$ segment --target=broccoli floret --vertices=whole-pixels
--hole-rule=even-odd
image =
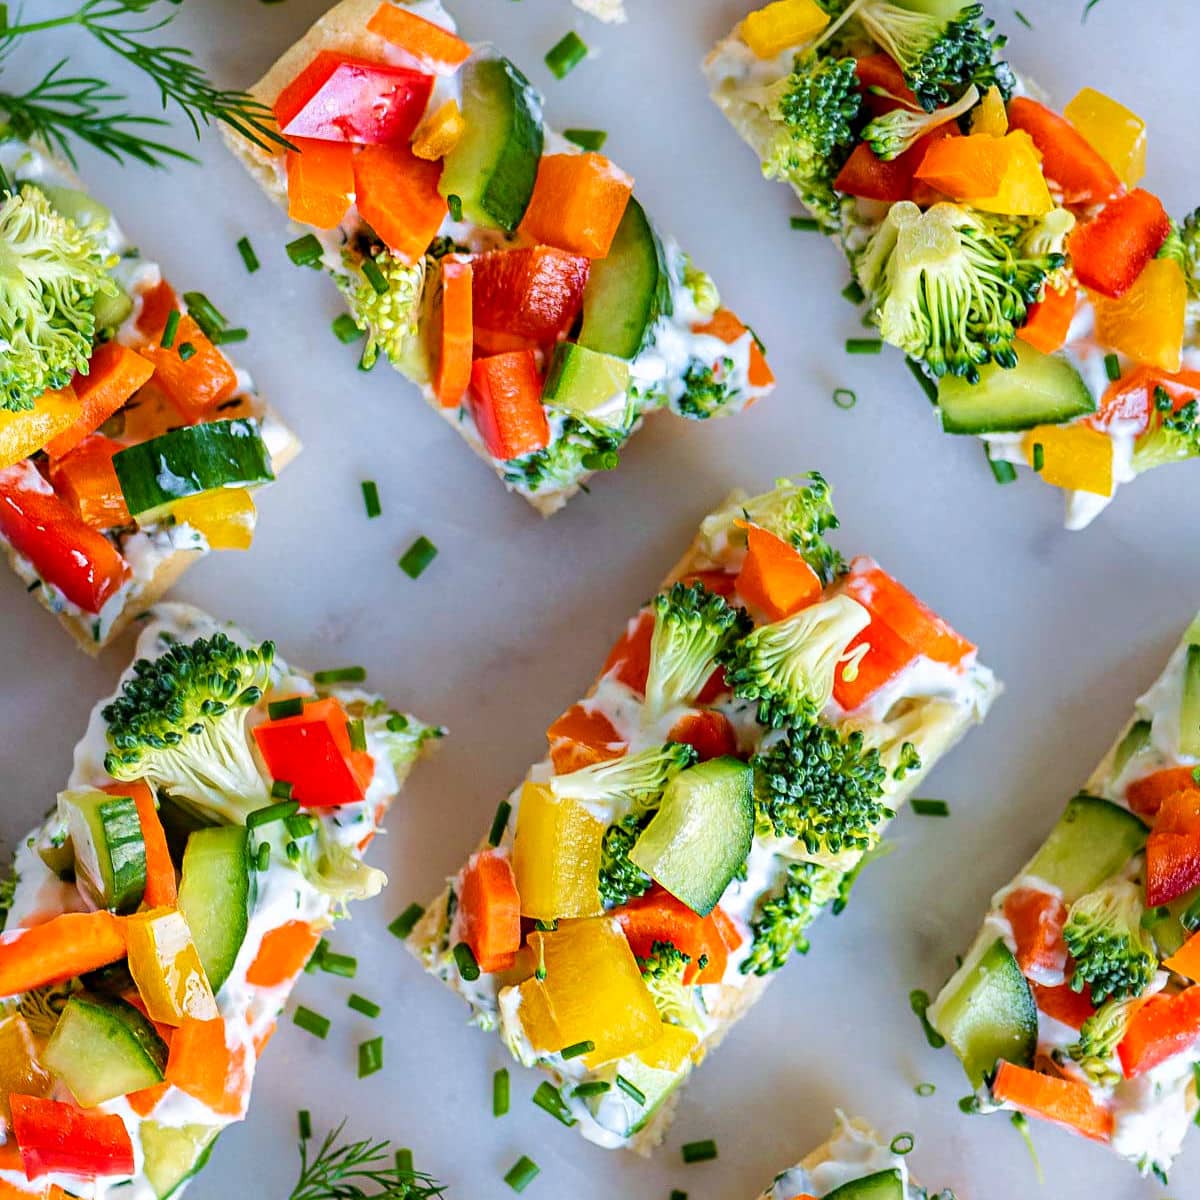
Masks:
[[[654,807],[630,813],[608,827],[602,840],[598,887],[601,898],[607,907],[617,906],[648,891],[653,881],[629,857],[630,852],[655,812]]]
[[[743,974],[766,975],[782,967],[793,952],[806,953],[810,945],[804,933],[824,908],[838,897],[841,878],[841,872],[809,861],[789,865],[781,891],[761,903],[756,919],[752,923],[752,942],[750,951],[739,967]]]
[[[238,825],[248,813],[268,802],[266,788],[247,739],[246,720],[250,708],[259,701],[270,680],[275,647],[272,641],[244,648],[223,633],[189,643],[175,642],[159,658],[138,660],[118,696],[102,710],[109,750],[105,758],[105,770],[115,779],[128,781],[140,778],[207,815]]]
[[[1132,457],[1132,466],[1135,472],[1140,473],[1158,466],[1194,457],[1200,453],[1200,405],[1194,400],[1188,402],[1175,412],[1173,400],[1164,387],[1156,386],[1153,396],[1154,412],[1150,428],[1136,440]]]
[[[863,130],[862,137],[878,158],[884,161],[891,161],[909,149],[917,140],[937,127],[960,117],[972,108],[979,100],[979,90],[972,84],[955,104],[929,112],[915,112],[906,108],[897,108],[872,120]]]
[[[352,716],[362,715],[366,732],[379,740],[397,778],[402,780],[421,753],[426,742],[445,736],[445,727],[427,725],[411,715],[398,712],[387,707],[384,701],[378,700],[365,705],[356,704],[352,699],[345,707]]]
[[[658,800],[671,779],[696,761],[696,751],[689,745],[682,743],[664,743],[633,754],[595,764],[567,774],[553,777],[548,784],[557,799],[568,798],[595,809],[601,809],[620,818],[636,808],[647,808]]]
[[[1067,1047],[1066,1054],[1093,1082],[1102,1086],[1112,1086],[1123,1078],[1122,1072],[1110,1064],[1138,1006],[1134,1000],[1112,1000],[1102,1006],[1082,1023],[1078,1040]]]
[[[813,723],[832,696],[835,671],[849,643],[871,620],[863,606],[844,594],[808,607],[781,621],[761,626],[733,645],[722,657],[726,672],[726,680],[738,698],[758,701],[758,721],[772,728]]]
[[[720,298],[716,283],[711,276],[696,266],[689,255],[683,254],[683,283],[691,294],[693,305],[701,318],[711,318],[720,306]]]
[[[0,205],[0,410],[19,411],[31,409],[45,391],[65,387],[75,372],[86,372],[96,334],[94,304],[99,295],[115,295],[118,289],[107,273],[108,261],[96,237],[56,211],[43,190],[26,184],[17,192],[7,194]]]
[[[1121,880],[1108,884],[1080,898],[1071,905],[1063,936],[1075,964],[1070,984],[1079,993],[1089,986],[1093,1003],[1100,1003],[1109,998],[1120,1000],[1139,997],[1154,977],[1159,965],[1151,936],[1141,927],[1142,907],[1137,887],[1129,881]]]
[[[586,472],[613,470],[619,463],[619,452],[629,435],[628,425],[618,430],[603,430],[572,417],[563,419],[561,435],[544,448],[503,464],[505,482],[526,486],[531,492],[564,488],[576,482]]]
[[[878,842],[880,824],[895,814],[883,801],[886,772],[877,750],[866,747],[863,733],[855,731],[843,738],[836,729],[818,723],[806,728],[790,728],[783,739],[754,756],[756,824],[758,835],[801,840],[810,855],[836,855],[844,851],[866,851]]]
[[[701,1033],[705,1023],[696,1008],[693,985],[684,983],[683,976],[691,961],[690,956],[677,949],[672,942],[654,941],[649,957],[637,959],[645,985],[651,994],[662,1021]]]
[[[723,356],[711,364],[696,357],[690,359],[682,378],[684,390],[672,407],[679,415],[696,420],[704,420],[719,414],[723,409],[740,397],[741,393],[730,379],[735,364],[731,357]]]
[[[387,875],[376,868],[369,866],[353,853],[349,847],[329,836],[324,822],[316,821],[313,833],[295,841],[296,851],[288,850],[288,859],[313,887],[327,896],[339,910],[344,911],[349,902],[371,898],[379,894],[387,882]]]
[[[14,867],[7,876],[0,880],[0,932],[4,931],[9,914],[14,904],[17,887],[19,883],[19,875]]]
[[[923,364],[935,378],[949,373],[978,381],[980,365],[992,360],[1009,369],[1017,364],[1014,339],[1049,275],[1066,261],[1060,253],[1030,254],[1026,250],[1032,227],[1016,218],[997,219],[943,202],[923,213],[912,201],[895,203],[866,246],[858,262],[858,280],[870,298],[873,315],[883,338]],[[1038,226],[1038,237],[1047,237],[1044,224]]]
[[[336,276],[339,286],[347,298],[356,324],[368,336],[360,359],[363,369],[372,368],[381,353],[393,364],[423,379],[429,372],[420,337],[421,308],[426,276],[426,260],[422,258],[412,265],[405,264],[384,249],[377,249],[360,260],[371,260],[377,269],[371,273],[375,284],[362,272],[359,257],[348,247],[343,253],[343,260],[348,274]]]
[[[688,586],[677,582],[667,591],[656,596],[652,603],[655,619],[651,641],[643,720],[650,724],[672,707],[692,700],[702,689],[715,668],[717,657],[736,639],[750,633],[754,624],[745,610],[733,606],[698,582]]]
[[[1172,221],[1169,235],[1157,253],[1157,258],[1168,258],[1177,263],[1183,272],[1187,282],[1189,299],[1194,300],[1200,299],[1200,207],[1184,218],[1182,224]]]

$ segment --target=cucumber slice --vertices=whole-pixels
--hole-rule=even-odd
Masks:
[[[673,778],[664,793],[659,809],[633,847],[629,859],[700,916],[708,916],[751,851],[754,828],[753,771],[750,765],[727,755],[689,768]]]
[[[1200,757],[1200,645],[1191,644],[1187,647],[1180,716],[1180,748],[1183,753],[1192,757]]]
[[[973,1086],[978,1087],[1000,1058],[1024,1067],[1032,1067],[1037,1047],[1038,1016],[1032,992],[1013,955],[1002,939],[997,939],[982,955],[970,958],[949,981],[929,1013],[930,1021],[957,1053]]]
[[[167,1060],[167,1047],[152,1025],[137,1009],[119,998],[79,992],[69,999],[42,1056],[42,1064],[56,1076],[83,1107],[91,1107],[162,1082]]]
[[[670,315],[673,311],[669,272],[662,243],[637,199],[630,197],[607,256],[592,263],[584,293],[582,326],[578,341],[586,349],[628,360],[633,360],[651,338],[654,326],[660,316]]]
[[[611,1095],[625,1099],[627,1109],[632,1105],[634,1112],[623,1136],[632,1137],[648,1125],[666,1101],[689,1075],[687,1071],[673,1071],[652,1067],[641,1061],[635,1054],[602,1069],[595,1077],[611,1083],[610,1092],[587,1097],[586,1104],[594,1115],[598,1115],[602,1108],[612,1105]],[[615,1080],[618,1073],[645,1096],[645,1105],[639,1107],[620,1090]]]
[[[186,497],[225,487],[253,487],[274,479],[270,458],[255,420],[233,419],[182,427],[117,452],[112,460],[128,509],[142,527],[162,519],[171,504]]]
[[[555,349],[546,378],[542,398],[544,403],[569,412],[586,421],[622,430],[626,427],[628,403],[626,398],[630,379],[630,368],[626,361],[608,354],[599,353],[577,344],[562,341]]]
[[[458,195],[465,218],[478,225],[513,232],[521,222],[533,192],[543,147],[543,132],[540,99],[522,72],[504,57],[486,57],[469,60],[462,73],[462,111],[466,127],[462,136],[445,158],[438,189],[442,196]]]
[[[957,376],[943,376],[938,383],[938,403],[944,432],[959,434],[977,434],[1024,431],[1043,424],[1057,425],[1096,411],[1096,401],[1079,373],[1066,358],[1056,355],[1046,355],[1018,339],[1014,344],[1019,362],[1009,370],[991,363],[981,368],[979,382],[974,385]]]
[[[906,1200],[906,1193],[902,1175],[898,1168],[889,1169],[843,1184],[826,1194],[823,1200]]]
[[[248,831],[242,826],[221,826],[197,830],[189,837],[183,857],[177,904],[186,920],[214,995],[218,992],[231,973],[246,934],[255,891],[255,873],[251,863]]]
[[[77,882],[86,898],[97,907],[120,913],[133,912],[141,902],[146,883],[146,848],[135,803],[130,797],[115,796],[96,790],[61,792],[58,798],[58,812],[69,833]]]
[[[207,1161],[220,1129],[202,1125],[167,1126],[154,1121],[144,1121],[140,1127],[140,1136],[144,1158],[143,1170],[157,1200],[167,1200],[178,1192],[183,1184],[194,1176]]]
[[[95,299],[93,311],[96,330],[114,332],[122,325],[133,311],[133,301],[129,294],[118,286],[114,294],[101,293]]]
[[[1152,724],[1149,720],[1139,720],[1132,725],[1115,751],[1112,770],[1113,779],[1118,778],[1132,759],[1150,744]]]
[[[1137,816],[1104,799],[1082,794],[1071,800],[1044,844],[1026,867],[1024,872],[1060,889],[1065,903],[1070,904],[1094,889],[1121,869],[1145,844],[1148,831]]]
[[[1193,889],[1157,909],[1147,911],[1143,919],[1145,927],[1153,938],[1160,957],[1164,959],[1177,953],[1195,930],[1197,913],[1192,912],[1192,906],[1200,903],[1200,889]]]

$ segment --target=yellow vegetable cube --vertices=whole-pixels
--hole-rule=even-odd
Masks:
[[[1054,207],[1041,167],[1041,157],[1028,133],[1022,130],[1009,132],[1001,139],[1006,153],[1006,161],[999,188],[994,195],[986,197],[967,197],[967,203],[980,210],[1005,215],[1043,215]]]
[[[432,161],[442,158],[450,152],[459,141],[465,129],[465,120],[455,99],[448,99],[432,115],[425,120],[417,131],[412,144],[412,151],[417,157]]]
[[[1008,131],[1007,113],[1003,97],[999,89],[993,85],[986,90],[980,103],[971,115],[970,130],[971,135],[984,134],[1002,138]]]
[[[651,1044],[637,1051],[636,1055],[648,1068],[678,1072],[690,1057],[699,1040],[695,1033],[680,1026],[664,1022],[661,1027],[660,1036]]]
[[[1180,369],[1187,303],[1187,282],[1181,268],[1171,259],[1155,259],[1150,262],[1127,291],[1117,300],[1093,294],[1096,338],[1103,344],[1123,353],[1140,364],[1175,372]]]
[[[175,502],[170,506],[169,515],[178,524],[187,524],[202,534],[212,550],[244,550],[249,548],[252,542],[256,524],[256,509],[249,491],[244,488],[222,488],[200,493]]]
[[[36,1043],[25,1019],[18,1014],[0,1020],[0,1127],[12,1120],[8,1106],[8,1096],[13,1093],[41,1097],[49,1096],[53,1082],[49,1074],[38,1062]]]
[[[1065,106],[1064,115],[1087,141],[1113,168],[1127,187],[1133,188],[1146,172],[1146,122],[1133,112],[1110,97],[1090,87],[1085,87]]]
[[[602,840],[607,826],[590,814],[584,806],[568,798],[557,799],[547,784],[524,783],[518,811],[513,854],[513,865],[523,916],[545,921],[593,916],[603,911],[598,885]]]
[[[177,909],[160,908],[132,915],[127,921],[128,967],[151,1020],[176,1027],[186,1017],[202,1020],[216,1019],[220,1014],[186,920]]]
[[[21,411],[0,410],[0,469],[13,465],[41,449],[54,437],[74,424],[82,412],[82,405],[76,398],[73,388],[69,385],[62,390],[47,392],[37,399],[32,409]]]
[[[1106,496],[1113,495],[1113,444],[1109,436],[1086,425],[1077,424],[1065,426],[1040,426],[1028,432],[1025,438],[1025,451],[1031,465],[1036,467],[1039,456],[1041,460],[1041,477],[1052,486]]]
[[[591,1069],[648,1047],[662,1039],[663,1024],[627,941],[617,922],[607,917],[562,923],[556,931],[530,933],[529,944],[539,965],[544,967],[544,979],[533,978],[519,985],[521,1026],[536,1051],[553,1052],[590,1040],[595,1048],[582,1059]]]
[[[741,25],[744,40],[756,56],[763,59],[773,58],[788,48],[797,47],[810,40],[828,24],[830,19],[814,0],[777,0],[747,15]]]

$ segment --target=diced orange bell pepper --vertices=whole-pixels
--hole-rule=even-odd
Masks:
[[[553,343],[567,333],[581,311],[591,260],[546,244],[531,247],[490,251],[474,258],[472,279],[474,332],[477,353],[488,354]]]
[[[0,997],[14,996],[49,984],[61,982],[111,964],[125,957],[124,919],[102,910],[88,913],[64,913],[42,924],[25,929],[10,930],[0,935]]]
[[[354,163],[354,148],[350,143],[298,138],[291,140],[296,149],[286,153],[286,167],[289,217],[298,223],[325,230],[333,229],[340,224],[349,209],[355,190]]]
[[[185,918],[177,909],[161,908],[137,913],[128,918],[126,928],[128,966],[148,1015],[152,1021],[176,1027],[186,1018],[209,1020],[218,1016],[218,1009]]]
[[[184,1019],[172,1039],[165,1076],[166,1081],[213,1110],[217,1115],[238,1119],[244,1117],[248,1103],[254,1060],[251,1046],[231,1040],[226,1021],[220,1017],[209,1020],[189,1018]]]
[[[112,796],[127,796],[133,800],[137,811],[145,849],[146,869],[146,884],[143,895],[143,903],[150,908],[174,907],[177,899],[177,885],[174,865],[152,791],[144,781],[137,781],[105,785],[101,790]]]
[[[748,604],[765,612],[771,622],[781,620],[820,600],[823,584],[800,553],[788,543],[768,530],[749,522],[737,521],[737,525],[747,532],[748,550],[737,578],[736,593]]]
[[[1029,308],[1025,323],[1017,330],[1017,336],[1043,353],[1052,354],[1065,344],[1077,308],[1077,290],[1072,282],[1068,282],[1059,289],[1048,284],[1043,289],[1042,298]]]
[[[56,492],[90,528],[102,531],[128,525],[133,523],[112,463],[112,456],[123,447],[121,443],[97,433],[89,435],[64,457],[52,460],[49,468],[50,480]]]
[[[1098,429],[1110,429],[1115,422],[1130,422],[1134,424],[1133,433],[1142,434],[1149,428],[1155,409],[1155,391],[1161,387],[1170,396],[1175,412],[1191,401],[1200,398],[1200,371],[1186,369],[1172,373],[1146,367],[1138,367],[1110,384],[1101,401],[1098,411],[1088,421]]]
[[[149,381],[126,406],[122,413],[122,440],[126,445],[150,440],[174,428],[196,423],[190,418],[184,416],[176,405],[152,377]]]
[[[1092,291],[1115,300],[1128,291],[1151,262],[1170,232],[1170,220],[1160,200],[1144,189],[1136,189],[1106,204],[1092,219],[1075,227],[1068,240],[1068,249],[1073,269],[1078,280]]]
[[[542,383],[532,350],[519,350],[476,359],[473,364],[467,403],[472,416],[489,453],[498,460],[507,461],[541,450],[550,443],[550,427],[541,401]]]
[[[171,311],[178,310],[179,306],[177,296],[170,284],[164,279],[160,278],[158,282],[139,293],[140,306],[135,323],[137,329],[144,337],[156,341],[161,335]]]
[[[1164,833],[1193,834],[1200,833],[1200,787],[1192,780],[1164,797],[1160,806],[1154,822],[1154,831]]]
[[[611,912],[611,916],[618,921],[635,955],[643,959],[650,955],[655,942],[668,942],[691,959],[684,973],[684,983],[719,983],[725,974],[729,951],[741,944],[741,937],[719,905],[704,919],[656,883],[642,896],[633,898]]]
[[[1149,261],[1131,286],[1115,300],[1096,294],[1094,301],[1096,338],[1101,343],[1132,358],[1137,363],[1158,368],[1169,373],[1180,370],[1188,299],[1187,279],[1177,262],[1163,258]]]
[[[1028,461],[1035,466],[1037,456],[1036,447],[1041,447],[1041,477],[1047,484],[1069,490],[1076,490],[1103,496],[1112,496],[1114,488],[1113,462],[1114,452],[1112,438],[1084,423],[1062,426],[1040,426],[1027,432],[1024,439],[1024,447]]]
[[[650,649],[654,626],[654,614],[644,610],[628,623],[621,637],[610,652],[601,672],[602,678],[611,674],[640,696],[644,696],[649,671]]]
[[[369,31],[385,39],[393,46],[411,56],[417,65],[426,70],[451,73],[471,55],[471,46],[449,30],[402,7],[384,0],[366,24]]]
[[[773,58],[789,48],[799,48],[827,26],[831,18],[815,0],[774,0],[763,7],[746,15],[741,26],[742,38],[757,58],[764,59]]]
[[[1027,131],[1041,155],[1044,175],[1061,189],[1065,203],[1069,205],[1092,205],[1110,199],[1121,187],[1120,181],[1112,167],[1068,120],[1028,97],[1014,97],[1008,104],[1009,128]]]
[[[697,751],[698,761],[704,762],[724,756],[736,755],[738,748],[737,736],[732,724],[724,714],[718,711],[705,709],[688,713],[679,718],[671,728],[667,737],[667,741],[691,745]]]
[[[466,129],[465,120],[456,101],[452,98],[447,100],[422,123],[415,136],[412,145],[413,153],[419,158],[431,161],[444,158],[457,145]]]
[[[90,359],[88,372],[77,374],[72,383],[75,395],[81,406],[80,417],[70,428],[57,435],[46,444],[46,452],[52,458],[62,457],[72,450],[116,412],[147,382],[154,370],[153,364],[135,350],[116,342],[106,342],[96,347]]]
[[[1159,770],[1132,782],[1126,787],[1126,799],[1132,811],[1143,816],[1155,816],[1160,810],[1165,800],[1177,792],[1199,786],[1195,777],[1195,768],[1185,766]]]
[[[1083,992],[1076,992],[1068,982],[1052,987],[1032,981],[1031,986],[1037,1006],[1045,1014],[1073,1029],[1079,1030],[1085,1021],[1094,1014],[1095,1010],[1090,997],[1090,991],[1086,986]]]
[[[1011,924],[1016,947],[1016,960],[1023,974],[1035,979],[1061,973],[1066,964],[1067,950],[1062,932],[1067,918],[1067,908],[1059,896],[1033,888],[1023,887],[1012,891],[1004,898],[1003,913]]]
[[[464,941],[470,948],[481,971],[489,974],[507,970],[514,965],[521,943],[521,905],[512,864],[507,853],[496,848],[473,854],[457,878],[456,893],[458,900],[452,937],[455,942]]]
[[[566,774],[600,762],[620,757],[627,751],[627,743],[623,741],[609,719],[599,709],[586,707],[577,703],[555,720],[546,731],[550,755],[556,774]]]
[[[33,408],[21,411],[0,410],[0,470],[18,463],[40,450],[57,436],[72,428],[80,419],[82,408],[72,387],[68,386],[60,390],[46,392],[36,400]]]
[[[917,111],[920,107],[915,95],[909,87],[902,70],[891,56],[882,52],[856,58],[856,73],[864,110],[873,117],[883,115],[898,108],[906,108]]]
[[[354,156],[354,174],[356,201],[359,213],[394,255],[404,262],[412,263],[420,259],[438,231],[447,213],[446,201],[437,190],[442,164],[418,158],[405,142],[366,146]]]
[[[1135,187],[1146,171],[1146,122],[1117,101],[1093,88],[1085,87],[1065,107],[1063,115],[1112,168],[1127,187]]]
[[[717,337],[728,344],[734,344],[750,331],[731,310],[720,307],[710,320],[693,327],[693,333]],[[765,388],[774,385],[775,377],[756,338],[751,334],[747,380],[752,387]]]
[[[1039,155],[1029,134],[1022,130],[1013,130],[1000,139],[1005,157],[1000,183],[996,191],[964,198],[971,206],[984,211],[1008,215],[1042,215],[1051,211],[1054,206],[1042,169]],[[955,142],[961,139],[951,138],[943,141]]]
[[[148,1117],[152,1114],[169,1090],[171,1085],[164,1082],[127,1094],[125,1099],[129,1106],[135,1113],[144,1118]],[[0,1200],[3,1200],[3,1193],[0,1191]]]
[[[269,931],[264,935],[258,951],[247,972],[247,982],[253,986],[270,989],[281,986],[295,978],[305,967],[320,941],[320,934],[310,923],[296,919]]]
[[[1174,954],[1164,960],[1162,965],[1169,970],[1173,971],[1195,982],[1200,982],[1200,933],[1193,933],[1179,950]]]
[[[929,147],[913,176],[952,198],[959,199],[975,196],[991,196],[999,192],[1010,155],[1003,139],[984,134],[973,133],[969,136],[939,139]]]
[[[190,315],[184,314],[180,319],[171,348],[161,347],[162,328],[140,352],[154,364],[154,381],[189,422],[200,420],[214,408],[235,394],[238,387],[236,372],[226,357],[209,339]],[[183,357],[179,350],[186,345],[193,347],[190,357]]]
[[[182,499],[171,504],[166,516],[177,525],[185,524],[202,534],[212,550],[246,550],[251,546],[256,526],[257,512],[250,490],[243,488],[219,488]]]
[[[1193,986],[1171,996],[1159,994],[1151,997],[1140,1006],[1129,1023],[1124,1037],[1118,1046],[1118,1055],[1126,1079],[1133,1079],[1156,1067],[1170,1058],[1193,1047],[1200,1036],[1200,986]]]
[[[557,798],[547,784],[524,782],[518,809],[513,852],[513,867],[522,915],[536,920],[549,921],[566,918],[595,916],[603,910],[598,888],[602,841],[607,825],[570,797]]]
[[[593,259],[606,257],[632,192],[634,180],[601,154],[587,152],[580,154],[547,154],[540,159],[535,186],[521,225],[521,232],[530,239]]]
[[[1113,1112],[1096,1102],[1087,1084],[1079,1081],[1048,1075],[1001,1060],[992,1087],[992,1094],[997,1101],[1008,1104],[1020,1111],[1064,1126],[1090,1139],[1103,1142],[1111,1139],[1114,1123]]]
[[[441,261],[440,332],[434,376],[434,390],[442,407],[454,407],[460,404],[470,384],[474,336],[472,269],[471,260],[448,254]]]

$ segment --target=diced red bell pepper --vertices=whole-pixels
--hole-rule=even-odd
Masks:
[[[644,697],[649,667],[651,641],[655,623],[653,613],[643,610],[629,622],[621,637],[610,652],[601,673],[602,677],[612,675],[640,696]]]
[[[550,428],[541,400],[542,382],[532,350],[517,350],[477,359],[473,362],[467,405],[489,452],[496,459],[507,461],[540,450],[550,443]]]
[[[272,108],[281,131],[286,138],[307,138],[368,144],[384,144],[409,140],[427,107],[434,80],[431,75],[404,68],[352,58],[331,50],[320,51],[306,68],[281,91]]]
[[[867,627],[852,639],[847,648],[848,661],[836,668],[834,682],[834,698],[845,712],[854,712],[886,684],[917,658],[917,652],[886,625],[873,619]],[[868,647],[865,653],[850,655],[864,646]]]
[[[1090,997],[1090,988],[1085,987],[1084,992],[1076,992],[1068,982],[1052,987],[1032,981],[1031,986],[1037,1007],[1040,1011],[1071,1028],[1078,1030],[1088,1018],[1094,1014],[1095,1010]]]
[[[1118,1054],[1125,1077],[1131,1079],[1143,1074],[1175,1055],[1191,1048],[1200,1036],[1200,986],[1192,986],[1172,996],[1155,995],[1146,1000],[1135,1013],[1118,1048]]]
[[[1200,885],[1200,833],[1155,832],[1149,835],[1146,846],[1146,903],[1150,908],[1165,904]]]
[[[109,540],[90,527],[56,495],[31,465],[21,462],[0,472],[0,534],[31,563],[43,581],[59,589],[70,603],[95,615],[130,576],[130,567]]]
[[[1156,816],[1167,799],[1178,791],[1198,787],[1193,767],[1179,767],[1159,770],[1132,782],[1126,787],[1126,799],[1131,810],[1141,816]]]
[[[13,1121],[13,1134],[20,1152],[26,1178],[32,1181],[48,1174],[61,1173],[88,1179],[132,1175],[135,1169],[134,1150],[123,1120],[117,1115],[85,1111],[67,1103],[14,1093],[8,1097]]]
[[[302,713],[256,725],[253,731],[258,748],[273,779],[292,784],[292,798],[305,807],[320,808],[360,802],[374,774],[374,764],[369,754],[352,749],[346,713],[338,699],[330,697],[304,704]]]
[[[915,95],[909,87],[900,66],[886,53],[881,52],[856,59],[856,72],[864,110],[872,116],[879,116],[899,108],[919,110],[920,106]]]
[[[600,709],[576,703],[555,720],[546,731],[550,755],[556,774],[566,774],[600,762],[618,758],[625,754],[628,747],[610,721]]]
[[[581,310],[590,264],[589,258],[540,244],[531,248],[489,251],[473,259],[472,299],[476,352],[490,353],[555,342],[569,331]]]
[[[56,492],[78,515],[85,524],[96,530],[105,530],[130,524],[132,520],[112,462],[113,455],[122,448],[122,444],[95,432],[87,437],[63,458],[52,461],[49,470],[51,482]]]
[[[711,710],[698,710],[683,715],[670,729],[667,740],[671,742],[688,744],[696,750],[700,762],[704,762],[724,756],[737,754],[738,746],[736,733],[731,723],[724,714]]]
[[[1011,924],[1016,945],[1016,959],[1023,974],[1032,979],[1047,980],[1061,975],[1065,967],[1068,953],[1062,932],[1067,918],[1067,908],[1060,897],[1034,888],[1025,887],[1012,890],[1005,899],[1002,911]]]
[[[951,123],[936,128],[921,138],[897,158],[886,162],[878,158],[866,143],[859,143],[841,169],[834,182],[835,189],[853,196],[892,203],[914,198],[914,176],[931,144],[940,138],[957,135],[957,129]]]
[[[1116,422],[1133,423],[1132,431],[1139,435],[1149,429],[1155,410],[1155,390],[1161,386],[1170,396],[1175,412],[1191,401],[1200,398],[1200,370],[1184,369],[1173,373],[1149,366],[1138,366],[1133,371],[1110,383],[1101,400],[1098,411],[1088,418],[1088,423],[1102,431],[1110,430]]]
[[[1151,193],[1138,188],[1111,201],[1092,219],[1076,227],[1069,237],[1068,248],[1073,269],[1078,280],[1088,288],[1110,298],[1117,298],[1130,288],[1161,247],[1170,232],[1170,219],[1159,199]]]
[[[1114,169],[1065,118],[1043,105],[1026,97],[1015,97],[1008,102],[1007,111],[1010,129],[1027,131],[1041,155],[1044,175],[1062,191],[1064,201],[1069,205],[1090,205],[1103,202],[1119,191],[1121,183]]]
[[[734,925],[718,906],[705,918],[701,918],[684,903],[656,884],[643,896],[631,899],[608,914],[619,922],[635,955],[644,959],[650,955],[654,942],[669,942],[691,959],[684,973],[684,983],[718,983],[724,975],[729,952],[741,944],[741,936]]]

